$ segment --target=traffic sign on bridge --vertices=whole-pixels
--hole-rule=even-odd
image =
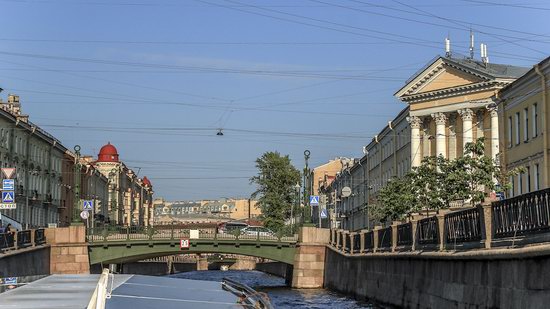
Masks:
[[[190,245],[190,242],[188,238],[182,238],[184,239],[180,239],[180,249],[189,249]]]
[[[310,205],[313,206],[318,206],[319,204],[319,196],[313,195],[314,196],[310,196]]]

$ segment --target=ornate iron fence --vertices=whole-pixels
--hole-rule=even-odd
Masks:
[[[353,244],[352,249],[353,247],[353,252],[359,252],[361,249],[361,245],[360,234],[354,234],[353,237]]]
[[[3,233],[1,234],[0,235],[0,249],[2,249],[14,247],[14,238],[12,233]]]
[[[424,245],[433,244],[439,244],[439,229],[436,215],[431,217],[424,218],[418,221],[416,232],[418,244]]]
[[[87,242],[94,242],[120,241],[139,240],[175,240],[183,238],[191,238],[191,229],[174,228],[138,227],[106,226],[87,229]],[[197,229],[198,232],[192,236],[201,239],[238,240],[251,240],[293,242],[297,241],[297,235],[290,236],[274,235],[263,233],[257,233],[247,234],[237,230],[232,233],[216,233],[215,229],[208,228]]]
[[[373,231],[370,231],[364,234],[364,250],[373,250],[374,246],[374,235]]]
[[[391,248],[392,246],[392,227],[390,226],[385,228],[378,230],[378,248]]]
[[[19,248],[32,245],[31,240],[31,230],[25,230],[23,231],[18,231],[17,234],[17,244],[18,248]]]
[[[471,208],[446,214],[444,219],[445,235],[445,239],[446,243],[460,243],[464,242],[479,241],[482,237],[480,208]]]
[[[550,188],[522,195],[512,198],[492,203],[492,214],[493,236],[497,238],[507,237],[547,231],[550,227],[549,223],[550,217]]]
[[[35,243],[36,244],[41,244],[45,243],[46,240],[45,235],[44,229],[37,229],[34,231],[35,237],[34,239]]]
[[[400,246],[408,246],[412,245],[413,238],[412,235],[412,223],[408,222],[410,223],[406,223],[398,225],[397,226],[397,245]]]

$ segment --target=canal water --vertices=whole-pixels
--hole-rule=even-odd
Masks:
[[[197,280],[204,280],[221,282],[223,278],[229,278],[239,282],[243,283],[268,294],[274,307],[278,309],[294,308],[333,309],[352,309],[365,308],[374,309],[379,308],[367,303],[359,302],[343,295],[322,289],[292,289],[286,286],[284,279],[261,272],[257,271],[225,271],[214,270],[210,271],[196,271],[174,274],[169,277]]]

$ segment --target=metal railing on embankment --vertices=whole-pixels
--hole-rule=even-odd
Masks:
[[[91,228],[87,229],[86,237],[88,242],[92,243],[97,242],[129,241],[138,240],[178,240],[184,238],[218,240],[253,240],[265,242],[288,242],[293,243],[297,242],[297,235],[289,236],[280,234],[276,235],[272,235],[260,233],[244,234],[239,232],[231,233],[219,233],[215,228],[196,229],[198,230],[164,226],[159,228],[155,227],[139,227],[133,226],[129,227],[121,226],[105,226],[103,227]]]
[[[340,251],[358,254],[371,252],[418,251],[435,251],[473,249],[511,246],[544,243],[550,242],[550,188],[508,199],[462,210],[442,212],[436,215],[406,222],[398,222],[386,227],[376,227],[372,230],[356,232],[335,229],[331,231],[331,246]]]
[[[46,241],[44,229],[32,229],[30,230],[26,230],[0,233],[0,253],[4,252],[7,250],[15,250],[28,247],[44,244]]]

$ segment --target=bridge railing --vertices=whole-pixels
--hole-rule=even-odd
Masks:
[[[445,238],[447,244],[460,243],[479,241],[482,239],[481,220],[480,208],[473,208],[454,212],[448,214],[444,216]]]
[[[13,250],[44,244],[46,241],[44,229],[33,229],[31,230],[13,231],[2,233],[0,233],[0,253],[7,250]]]
[[[289,236],[265,234],[260,233],[250,234],[246,234],[238,232],[234,233],[219,233],[215,228],[207,228],[195,230],[172,227],[163,227],[159,228],[151,227],[138,227],[110,226],[100,227],[87,229],[87,242],[129,241],[134,240],[178,240],[184,238],[222,240],[251,240],[281,242],[297,242],[297,235]]]

